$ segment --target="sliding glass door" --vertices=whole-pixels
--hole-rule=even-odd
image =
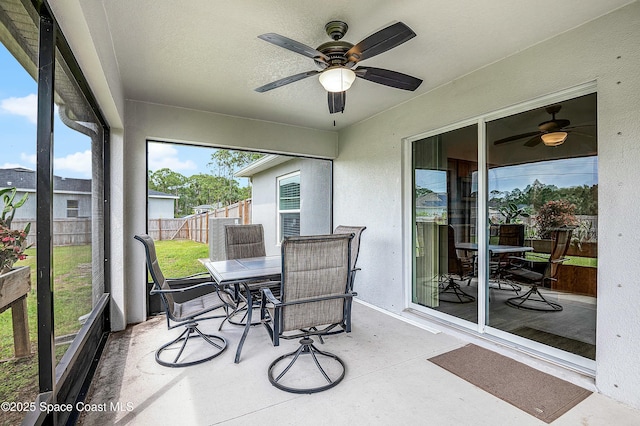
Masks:
[[[479,118],[476,123],[417,138],[411,142],[412,216],[412,259],[411,304],[414,308],[481,333],[487,333],[562,359],[588,366],[595,357],[598,198],[596,93],[587,87],[505,112]]]
[[[490,291],[487,326],[589,359],[595,360],[597,249],[598,189],[596,113],[596,94],[589,94],[487,122],[488,204],[488,218],[492,231],[489,244],[501,244],[508,229],[519,229],[519,236],[511,243],[525,247],[530,251],[491,256],[488,285]],[[550,135],[559,137],[556,141],[548,141]]]

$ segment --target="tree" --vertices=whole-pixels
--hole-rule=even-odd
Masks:
[[[225,179],[226,183],[226,189],[222,192],[221,201],[225,204],[230,204],[250,197],[251,190],[248,186],[240,188],[238,181],[234,178],[234,173],[238,170],[257,160],[263,156],[263,154],[243,151],[235,151],[223,149],[218,149],[211,156],[211,161],[208,165],[217,168],[217,176]]]
[[[550,201],[543,205],[538,211],[535,219],[539,238],[549,238],[552,230],[555,229],[564,227],[577,225],[577,219],[575,215],[576,206],[564,200],[557,201]]]

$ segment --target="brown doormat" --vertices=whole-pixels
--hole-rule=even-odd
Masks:
[[[430,358],[430,361],[482,389],[549,424],[590,395],[590,391],[494,352],[475,345],[470,344],[458,349]]]

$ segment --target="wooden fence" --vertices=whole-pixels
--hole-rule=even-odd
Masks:
[[[246,224],[251,223],[251,198],[225,207],[203,213],[191,215],[185,218],[163,219],[150,219],[148,225],[148,234],[155,240],[164,240],[187,239],[203,243],[208,243],[209,229],[209,218],[214,217],[219,217],[242,218],[241,223]]]
[[[207,212],[193,215],[183,218],[159,219],[149,219],[148,224],[148,234],[156,240],[188,239],[203,243],[208,243],[208,226],[210,217],[220,217],[241,218],[243,224],[251,224],[251,198],[228,206]],[[59,246],[87,245],[92,243],[91,218],[64,218],[53,220],[53,228],[52,245]],[[13,219],[11,229],[23,229],[30,222],[31,226],[26,243],[35,247],[37,231],[35,219]]]
[[[53,229],[52,242],[53,246],[64,246],[85,245],[90,244],[92,240],[91,229],[91,218],[66,218],[62,219],[53,219]],[[27,244],[35,247],[36,243],[37,227],[35,219],[13,219],[11,226],[12,229],[24,229],[28,223],[31,223],[30,231],[27,237]]]

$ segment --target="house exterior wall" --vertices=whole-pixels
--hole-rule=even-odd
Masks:
[[[150,197],[148,200],[148,219],[157,219],[174,218],[174,207],[175,201],[174,199],[160,198],[154,198]]]
[[[78,201],[78,217],[82,218],[87,217],[91,217],[91,194],[67,193],[58,193],[54,192],[53,203],[53,215],[54,219],[61,218],[67,218],[67,200],[74,200]]]
[[[410,177],[411,165],[404,160],[408,144],[402,139],[592,81],[596,81],[598,98],[599,235],[596,382],[597,390],[640,409],[640,370],[637,366],[637,355],[640,351],[640,311],[637,307],[640,290],[633,277],[640,276],[640,263],[637,258],[640,241],[638,226],[630,219],[640,206],[640,196],[635,186],[640,179],[640,98],[640,3],[635,2],[619,10],[465,76],[390,110],[341,131],[339,135],[339,152],[334,164],[334,222],[339,223],[358,223],[367,226],[367,243],[360,247],[358,289],[359,297],[375,305],[399,314],[407,304],[407,275],[404,270],[406,256],[410,255],[410,235],[405,228],[410,213],[403,208],[407,196],[404,184]]]
[[[78,200],[78,217],[91,217],[91,194],[54,192],[53,201],[53,219],[67,218],[67,200]],[[28,191],[29,196],[27,200],[15,213],[14,219],[24,219],[35,220],[36,216],[36,193],[33,191]],[[19,200],[24,196],[25,192],[17,190],[15,200]],[[0,209],[4,207],[4,202],[0,198]]]
[[[277,223],[278,217],[277,202],[277,178],[300,170],[300,197],[301,201],[300,214],[300,235],[314,235],[332,233],[331,216],[331,165],[329,161],[309,159],[293,159],[265,171],[255,174],[252,179],[252,223],[262,223],[264,228],[266,250],[269,255],[280,254],[280,246]]]

